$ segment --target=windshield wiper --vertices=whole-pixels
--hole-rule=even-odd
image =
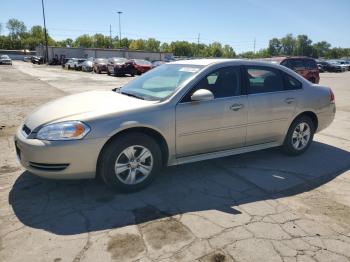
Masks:
[[[128,96],[137,98],[142,100],[146,100],[142,97],[134,94],[124,92],[120,92],[120,93]]]

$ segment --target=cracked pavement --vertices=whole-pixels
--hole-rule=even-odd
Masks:
[[[131,194],[121,194],[110,191],[99,180],[57,181],[36,177],[23,170],[16,161],[13,137],[15,130],[27,114],[37,106],[56,98],[72,93],[95,89],[113,89],[132,79],[128,77],[118,78],[79,72],[69,72],[57,67],[39,66],[17,61],[13,66],[0,66],[0,205],[0,261],[177,261],[337,261],[350,261],[350,88],[350,73],[321,73],[321,83],[332,87],[336,97],[337,109],[336,119],[330,127],[315,136],[315,142],[303,156],[286,157],[277,148],[164,169],[155,182],[143,191]]]

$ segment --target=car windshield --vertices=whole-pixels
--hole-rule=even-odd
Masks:
[[[192,65],[169,64],[165,64],[154,69],[132,81],[120,89],[120,93],[140,98],[146,100],[163,100],[168,97],[172,95],[179,87],[183,82],[191,77],[199,71],[204,66]]]
[[[1,55],[1,59],[9,59],[9,56],[7,55]]]

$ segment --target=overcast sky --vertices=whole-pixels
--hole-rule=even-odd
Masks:
[[[337,47],[350,47],[350,0],[335,0],[331,1],[323,0],[314,1],[298,0],[289,1],[277,0],[180,0],[172,1],[150,0],[145,1],[139,0],[128,1],[112,0],[58,0],[45,0],[46,22],[50,35],[57,40],[68,38],[74,38],[82,34],[102,33],[109,35],[110,24],[112,28],[112,36],[118,35],[118,21],[117,10],[124,11],[121,17],[122,37],[135,38],[146,38],[153,37],[165,42],[169,42],[177,40],[197,41],[198,34],[200,34],[200,42],[205,43],[216,41],[232,45],[236,52],[251,51],[254,47],[254,39],[256,39],[256,50],[267,47],[269,39],[273,37],[282,37],[288,33],[297,34],[306,34],[315,42],[325,40]],[[42,17],[41,0],[13,0],[9,1],[3,0],[1,4],[0,21],[3,25],[3,33],[6,33],[5,24],[9,18],[16,18],[23,21],[28,27],[43,23]]]

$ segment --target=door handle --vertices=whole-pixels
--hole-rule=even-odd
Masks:
[[[293,98],[286,98],[284,101],[288,104],[290,104],[294,102],[296,100]]]
[[[242,104],[234,104],[230,106],[230,110],[235,111],[237,111],[243,108],[245,106]]]

